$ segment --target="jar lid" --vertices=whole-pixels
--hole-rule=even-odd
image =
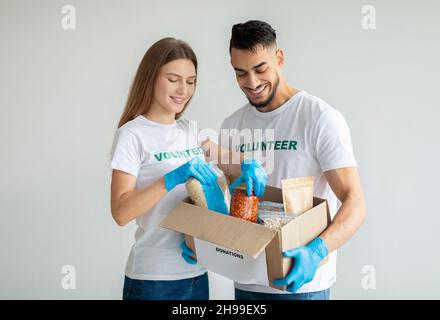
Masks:
[[[233,189],[236,190],[234,189],[242,190],[246,190],[246,183],[242,183],[240,184]]]

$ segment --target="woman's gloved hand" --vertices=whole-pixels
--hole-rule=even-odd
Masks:
[[[197,260],[193,258],[194,254],[194,252],[189,248],[187,246],[184,240],[179,247],[182,249],[182,256],[187,263],[192,264],[197,264]]]
[[[193,177],[199,181],[203,185],[212,185],[216,183],[217,179],[217,174],[210,165],[203,160],[198,157],[196,157],[191,160],[177,168],[168,173],[164,175],[165,185],[167,191],[171,191],[176,185],[184,183],[191,177]]]

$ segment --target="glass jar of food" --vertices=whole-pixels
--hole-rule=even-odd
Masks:
[[[245,185],[240,185],[234,189],[231,201],[230,211],[230,215],[239,218],[255,223],[257,222],[258,214],[258,206],[259,198],[252,192],[251,196],[247,196],[246,187]]]

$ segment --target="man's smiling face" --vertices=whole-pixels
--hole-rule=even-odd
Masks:
[[[260,45],[255,48],[255,52],[233,48],[231,50],[231,63],[235,71],[237,81],[241,89],[245,94],[252,105],[257,108],[263,108],[271,103],[276,93],[279,82],[279,74],[282,61],[282,53],[274,47],[264,47]]]

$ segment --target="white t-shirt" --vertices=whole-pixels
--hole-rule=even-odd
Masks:
[[[353,153],[349,129],[341,113],[330,106],[322,100],[304,91],[300,91],[278,108],[270,112],[264,113],[260,112],[249,103],[224,120],[221,129],[250,129],[253,133],[251,142],[237,139],[238,131],[233,132],[228,141],[219,141],[223,146],[228,147],[234,151],[249,152],[254,151],[254,157],[262,159],[268,173],[268,185],[280,188],[282,179],[308,176],[314,176],[314,196],[328,200],[331,218],[335,215],[340,204],[325,178],[323,172],[339,168],[357,166]],[[298,293],[322,291],[329,288],[336,281],[336,260],[337,252],[333,251],[329,256],[329,261],[319,268],[313,280],[300,288]],[[235,283],[235,287],[242,290],[267,293],[285,293],[279,290],[268,287],[256,285],[246,285]],[[270,159],[269,152],[272,152],[273,161],[265,163],[265,158]],[[265,149],[266,155],[260,152]]]
[[[143,116],[139,116],[120,127],[115,137],[111,168],[123,171],[137,177],[136,189],[142,189],[150,185],[169,172],[197,156],[204,158],[203,151],[198,144],[196,124],[187,120],[178,120],[173,124],[167,125],[154,122],[149,120]],[[184,183],[180,184],[169,192],[151,209],[136,219],[137,229],[134,242],[126,266],[126,274],[129,278],[143,280],[175,280],[189,278],[203,274],[207,271],[198,264],[192,265],[185,262],[181,255],[180,243],[185,239],[182,234],[159,226],[162,220],[188,196]]]

